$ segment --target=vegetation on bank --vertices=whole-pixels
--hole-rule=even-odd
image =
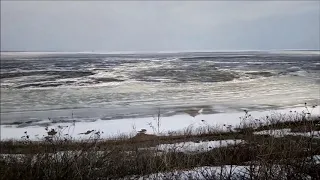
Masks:
[[[1,179],[113,179],[197,179],[201,177],[185,171],[199,167],[220,167],[215,169],[205,168],[198,168],[197,173],[204,179],[320,179],[320,155],[320,126],[320,117],[312,117],[310,112],[306,105],[306,111],[301,113],[293,112],[287,115],[277,114],[268,116],[263,119],[254,119],[246,110],[239,127],[230,127],[226,124],[224,129],[208,126],[195,129],[190,128],[179,132],[172,132],[168,135],[153,135],[145,134],[143,130],[133,136],[124,135],[102,140],[97,135],[88,140],[78,141],[72,141],[58,136],[58,134],[51,133],[52,138],[37,142],[26,139],[19,141],[1,141],[0,168]],[[209,147],[209,149],[190,152],[178,151],[179,147],[166,151],[155,148],[162,144],[173,144],[191,142],[199,143],[207,141],[221,141],[229,139],[240,140],[244,142],[225,146]],[[268,132],[283,131],[283,135],[275,136],[270,133],[258,133],[263,131]],[[242,171],[234,171],[238,167],[242,167]],[[292,132],[287,135],[284,130]],[[156,122],[161,121],[159,115]],[[162,123],[155,123],[159,126]],[[155,126],[155,130],[160,129]]]

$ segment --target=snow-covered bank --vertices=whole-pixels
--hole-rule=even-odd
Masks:
[[[60,123],[48,127],[49,131],[52,128],[57,129],[61,136],[71,136],[76,139],[82,139],[92,137],[94,133],[99,131],[101,139],[119,135],[124,133],[127,134],[134,134],[141,129],[146,129],[148,134],[156,134],[158,129],[156,120],[153,118],[134,118],[132,119],[110,120],[101,120],[99,119],[93,122]],[[241,121],[245,114],[244,112],[237,112],[233,113],[203,114],[193,117],[186,114],[177,115],[168,117],[161,117],[159,131],[164,134],[170,131],[180,131],[187,128],[198,128],[210,126],[221,128],[221,130],[227,130],[226,127],[235,127],[239,125]],[[47,136],[47,132],[43,126],[31,126],[20,128],[15,125],[1,125],[1,140],[12,139],[21,139],[22,136],[28,135],[30,140],[38,140],[43,139],[44,136]],[[249,112],[251,118],[264,118],[273,114],[279,114],[294,115],[294,113],[301,113],[306,108],[302,107],[297,107],[295,108],[283,109],[271,111],[255,111]],[[318,106],[312,109],[312,116],[320,116],[320,108]],[[96,130],[89,134],[79,134],[92,130]]]

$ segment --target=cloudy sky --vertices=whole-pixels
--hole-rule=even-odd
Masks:
[[[94,2],[82,1],[41,1],[1,1],[1,51],[101,51],[105,52],[124,51],[171,51],[210,50],[214,51],[225,50],[259,50],[282,49],[320,49],[320,39],[319,35],[320,29],[320,1],[231,1],[227,2],[213,1],[204,1],[200,2],[192,1],[168,1],[164,2],[156,1],[126,1],[117,2],[107,1],[98,1]]]

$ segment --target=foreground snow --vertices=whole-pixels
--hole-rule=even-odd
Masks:
[[[170,179],[185,180],[196,179],[201,180],[216,178],[220,177],[220,175],[223,177],[228,177],[226,176],[230,175],[230,177],[245,177],[247,172],[248,166],[240,166],[224,165],[226,166],[216,167],[211,167],[207,166],[203,167],[198,167],[190,170],[178,171],[169,172],[163,173],[157,173],[141,177],[136,178],[142,180],[149,180],[154,179],[161,180]]]
[[[263,169],[265,168],[258,165],[253,167],[248,166],[227,165],[217,166],[209,167],[211,166],[197,167],[190,170],[178,170],[170,172],[156,173],[144,176],[135,176],[124,178],[122,179],[127,179],[150,180],[155,180],[153,179],[162,180],[170,179],[177,180],[197,180],[220,179],[230,179],[234,180],[243,179],[255,179],[255,177],[272,177],[276,179],[287,179],[287,172],[283,170],[281,165],[273,165],[267,169]],[[304,174],[300,174],[301,179],[313,179],[308,175]]]
[[[223,165],[219,166],[208,166],[198,167],[188,170],[177,170],[169,172],[157,173],[152,174],[143,176],[135,176],[124,178],[125,179],[154,180],[152,179],[163,180],[169,179],[180,180],[188,180],[195,179],[199,180],[216,179],[232,179],[236,180],[241,179],[249,179],[253,178],[254,180],[255,175],[261,174],[257,177],[263,177],[264,175],[267,177],[272,177],[278,179],[287,179],[287,172],[282,170],[290,170],[288,168],[277,164],[274,164],[269,167],[265,167],[266,164],[257,165],[251,166]],[[320,163],[320,155],[315,155],[310,157],[313,165]],[[304,174],[300,174],[302,179],[313,179],[308,175]],[[250,164],[250,162],[247,163]]]

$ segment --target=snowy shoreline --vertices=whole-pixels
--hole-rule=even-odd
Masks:
[[[146,134],[159,134],[156,119],[151,117],[146,118],[132,118],[117,120],[103,120],[99,119],[93,122],[60,123],[55,124],[48,126],[49,130],[53,128],[56,129],[61,128],[61,134],[62,136],[66,134],[76,140],[85,139],[94,136],[81,134],[89,130],[93,130],[101,132],[100,137],[101,139],[119,136],[120,134],[135,135],[140,129],[146,129]],[[160,124],[159,128],[160,134],[166,134],[173,131],[178,132],[190,128],[194,129],[204,127],[217,127],[217,129],[226,130],[225,127],[230,126],[235,127],[240,125],[241,119],[240,117],[244,117],[245,113],[243,112],[234,112],[232,113],[202,114],[195,117],[192,117],[186,114],[177,115],[166,117],[160,117]],[[23,137],[26,131],[31,141],[43,140],[43,136],[47,136],[47,132],[43,126],[36,126],[18,127],[18,125],[1,125],[1,140],[10,140],[8,139],[21,140],[22,135]],[[306,110],[305,107],[296,107],[294,108],[289,108],[265,111],[253,111],[248,113],[251,114],[251,118],[258,119],[264,118],[271,115],[284,114],[289,115],[295,113],[300,113],[304,110]],[[312,116],[320,116],[320,108],[318,106],[312,109]]]

